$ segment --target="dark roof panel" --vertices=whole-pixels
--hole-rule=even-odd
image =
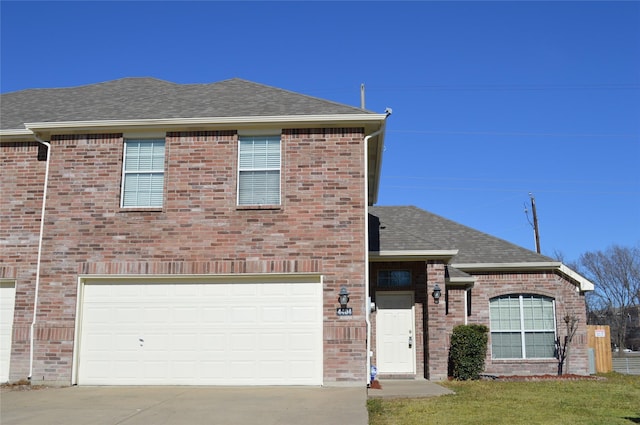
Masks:
[[[501,239],[479,231],[413,206],[376,206],[369,209],[370,217],[370,251],[447,250],[459,250],[452,262],[457,264],[468,263],[501,263],[546,262],[553,261],[552,259]]]
[[[456,278],[463,278],[467,279],[472,277],[473,276],[469,274],[453,267],[449,265],[445,266],[445,276],[447,279]]]
[[[39,122],[154,119],[216,117],[309,115],[357,114],[374,113],[362,109],[236,78],[208,84],[178,84],[152,78],[126,78],[96,84],[67,88],[33,89],[1,94],[0,129],[22,129],[24,123]]]

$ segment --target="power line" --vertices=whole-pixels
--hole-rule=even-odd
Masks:
[[[622,184],[639,185],[640,181],[635,181],[607,180],[568,180],[520,179],[476,178],[450,177],[405,176],[399,175],[385,175],[384,178],[393,180],[397,179],[406,180],[448,181],[451,182],[480,182],[484,183],[488,182],[505,183],[513,183],[542,184],[546,183],[557,184],[580,184],[599,185],[614,184],[618,186]]]
[[[640,139],[640,135],[634,134],[606,134],[584,133],[546,133],[524,132],[502,132],[490,131],[486,132],[478,131],[443,131],[421,130],[409,130],[387,129],[388,133],[428,134],[441,135],[469,135],[492,136],[525,137],[586,137],[621,138]]]
[[[408,91],[431,90],[494,90],[498,91],[521,90],[533,90],[537,91],[544,90],[636,90],[640,89],[640,84],[634,83],[597,83],[575,84],[529,84],[518,83],[514,84],[440,84],[422,85],[400,86],[379,86],[379,87],[368,85],[368,90],[379,91]]]
[[[433,191],[458,191],[481,192],[523,192],[522,188],[513,189],[501,188],[473,187],[437,187],[421,186],[399,185],[391,185],[381,184],[381,189],[392,189],[415,190],[423,190],[427,189]],[[544,190],[536,189],[536,193],[546,193],[567,194],[578,195],[576,194],[587,195],[631,195],[640,196],[640,191],[597,191],[575,190]]]
[[[537,84],[533,83],[529,84],[525,83],[503,84],[421,84],[401,86],[377,86],[374,84],[367,83],[367,93],[386,92],[408,92],[440,90],[463,91],[467,90],[472,91],[540,91],[563,90],[636,90],[640,89],[640,84],[636,83],[596,83],[574,84]],[[357,87],[344,87],[331,87],[315,89],[308,89],[307,92],[320,93],[357,93]]]

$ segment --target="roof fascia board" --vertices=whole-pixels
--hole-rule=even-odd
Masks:
[[[34,133],[27,129],[12,129],[10,130],[0,130],[0,140],[5,141],[27,141],[34,142]]]
[[[458,288],[462,287],[466,289],[470,289],[474,287],[476,282],[475,278],[457,277],[449,278],[445,279],[446,286],[454,287]]]
[[[266,116],[216,117],[180,118],[152,119],[120,120],[65,121],[57,122],[43,122],[25,123],[26,130],[39,131],[72,130],[89,129],[97,130],[111,128],[180,128],[197,126],[210,127],[236,125],[240,125],[299,124],[337,123],[342,124],[348,123],[361,125],[365,123],[370,124],[382,124],[386,118],[386,114],[334,114],[330,115],[300,115]]]
[[[447,281],[452,283],[452,284],[456,283],[463,284],[472,284],[476,282],[476,277],[474,276],[461,276],[457,277],[450,277],[446,279]]]
[[[581,291],[594,291],[595,287],[594,283],[584,277],[563,264],[560,264],[560,272],[564,274],[570,278],[580,283],[580,287]]]
[[[384,138],[386,130],[386,118],[380,128],[381,132],[376,138],[377,140],[377,150],[375,154],[377,159],[376,163],[375,176],[378,177],[374,179],[373,184],[374,187],[370,187],[370,192],[372,195],[370,205],[375,205],[378,201],[379,188],[380,184],[381,173],[382,163],[384,148]],[[366,160],[368,161],[368,157]]]
[[[525,271],[548,270],[556,271],[573,281],[576,282],[580,292],[593,291],[595,287],[593,283],[576,272],[572,270],[560,262],[522,262],[520,263],[471,263],[451,264],[451,266],[464,271]]]
[[[562,264],[559,262],[517,262],[515,263],[459,263],[451,264],[451,266],[464,271],[469,270],[504,270],[525,269],[530,270],[553,269],[557,268]]]
[[[449,260],[458,254],[458,250],[414,250],[416,251],[408,250],[404,251],[400,250],[398,251],[370,251],[369,256],[370,262],[410,261],[435,260]]]

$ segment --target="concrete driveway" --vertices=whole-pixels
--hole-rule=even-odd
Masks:
[[[345,423],[357,425],[365,425],[369,422],[366,408],[367,388],[271,387],[70,387],[20,391],[3,391],[0,395],[0,424],[5,425],[142,425],[248,424],[252,425],[291,424],[311,425]]]

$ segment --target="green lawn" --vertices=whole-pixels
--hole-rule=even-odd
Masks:
[[[424,399],[402,399],[396,400],[368,399],[369,419],[370,425],[454,424],[556,424],[569,425],[574,424],[587,425],[604,424],[608,425],[640,423],[640,376],[630,376],[613,373],[604,375],[607,380],[597,381],[507,382],[489,381],[446,382],[442,384],[456,392],[456,394]]]

